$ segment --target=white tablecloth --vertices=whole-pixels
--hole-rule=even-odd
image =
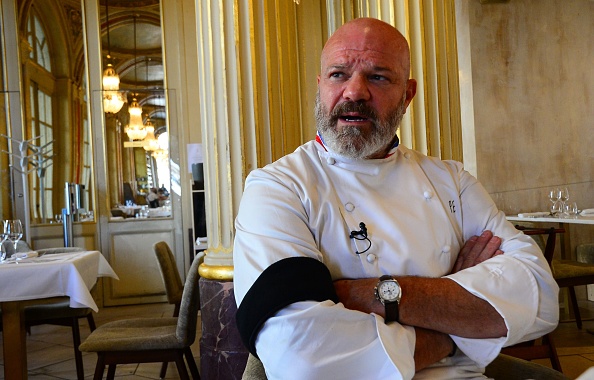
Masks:
[[[507,220],[514,222],[536,222],[570,224],[594,224],[594,216],[589,215],[587,216],[582,216],[580,215],[574,218],[570,218],[546,217],[523,217],[514,215],[512,216],[506,216]]]
[[[0,302],[37,299],[64,296],[70,296],[70,306],[79,308],[88,307],[97,312],[98,308],[89,291],[97,281],[97,277],[111,277],[117,279],[119,278],[99,251],[84,251],[79,252],[48,254],[39,257],[29,258],[17,261],[7,261],[0,263]]]

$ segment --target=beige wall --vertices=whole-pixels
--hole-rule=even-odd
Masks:
[[[579,208],[594,208],[594,0],[511,0],[503,4],[483,4],[478,0],[461,0],[467,12],[472,71],[474,130],[476,141],[477,176],[491,194],[500,208],[507,213],[546,210],[550,204],[547,197],[548,188],[559,185],[569,186],[571,200],[577,202]],[[582,241],[594,241],[593,228],[579,227],[579,233],[571,233],[574,245]]]

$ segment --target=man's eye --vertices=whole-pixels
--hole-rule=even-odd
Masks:
[[[371,75],[370,78],[371,80],[378,81],[384,81],[388,79],[384,76],[380,75]]]
[[[334,72],[330,74],[330,78],[340,78],[344,77],[344,73],[340,72]]]

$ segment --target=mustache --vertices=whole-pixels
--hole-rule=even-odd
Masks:
[[[366,104],[361,102],[356,102],[349,101],[336,105],[332,111],[329,116],[335,121],[341,116],[346,113],[352,112],[356,112],[362,117],[373,120],[377,120],[377,114],[375,110],[370,106]]]

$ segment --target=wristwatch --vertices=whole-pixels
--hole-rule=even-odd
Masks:
[[[392,275],[384,275],[379,278],[379,281],[374,290],[376,299],[380,301],[385,307],[385,322],[399,321],[399,302],[400,302],[402,293],[401,288],[397,280]]]

